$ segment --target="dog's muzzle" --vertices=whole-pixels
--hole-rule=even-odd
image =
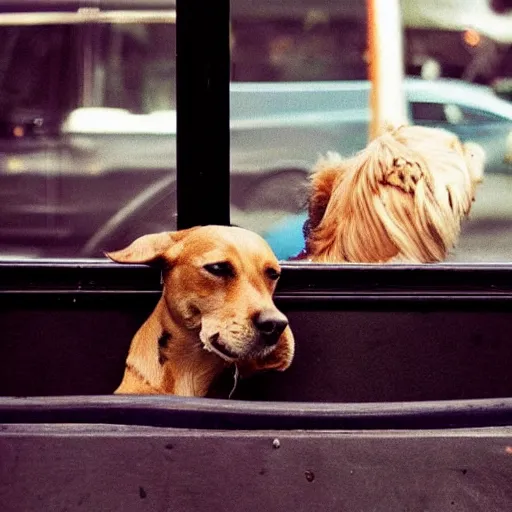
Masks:
[[[209,341],[212,347],[223,356],[229,360],[235,360],[239,358],[239,355],[230,349],[220,338],[219,332],[209,338]]]
[[[233,343],[224,338],[220,333],[216,333],[210,336],[204,346],[208,350],[213,350],[224,359],[231,361],[253,357],[263,356],[271,352],[277,344],[283,332],[289,324],[285,316],[277,310],[263,310],[254,315],[252,319],[253,329],[253,336],[244,343]]]
[[[278,340],[288,324],[286,317],[280,313],[272,310],[265,310],[255,315],[253,319],[254,326],[255,326],[259,335],[259,344],[265,347],[272,347],[277,344]]]

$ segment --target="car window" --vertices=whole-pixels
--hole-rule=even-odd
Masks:
[[[369,21],[366,10],[349,1],[332,2],[319,0],[292,6],[290,2],[267,2],[263,13],[244,11],[243,16],[232,18],[231,173],[231,220],[237,224],[255,230],[263,235],[282,260],[303,256],[310,225],[307,206],[311,173],[320,156],[333,151],[348,159],[369,144],[369,124],[372,117],[368,66],[372,63],[368,45]],[[462,235],[444,259],[451,262],[508,261],[512,256],[512,183],[508,184],[512,175],[512,105],[492,93],[496,81],[503,85],[511,72],[509,55],[512,41],[512,26],[507,34],[496,31],[497,23],[508,23],[487,4],[444,2],[442,8],[433,2],[402,1],[404,95],[409,99],[410,123],[453,131],[462,141],[480,144],[486,154],[486,173],[483,185],[478,187],[469,217],[461,222]],[[391,72],[392,66],[383,63],[383,73]]]
[[[411,102],[411,112],[412,118],[416,123],[421,122],[438,122],[442,123],[447,122],[446,112],[445,109],[445,105],[439,103],[429,102]]]
[[[175,106],[175,26],[171,23],[83,23],[21,26],[0,26],[0,171],[2,175],[0,211],[0,257],[101,257],[105,249],[123,246],[144,232],[176,228],[175,152],[176,113]],[[155,210],[163,201],[168,206],[156,217]]]
[[[411,115],[414,122],[419,123],[448,123],[453,125],[462,124],[466,124],[483,125],[495,123],[511,123],[511,119],[500,115],[490,111],[485,110],[453,103],[417,102],[415,101],[410,103],[411,109]]]
[[[494,123],[510,123],[510,119],[508,119],[492,112],[489,112],[482,109],[472,108],[473,107],[458,106],[462,114],[464,122],[469,123],[479,124]]]
[[[0,49],[0,134],[3,140],[10,138],[21,138],[58,132],[60,119],[79,102],[80,83],[77,79],[78,73],[78,61],[72,58],[78,47],[79,36],[75,37],[70,26],[39,26],[37,27],[0,27],[0,37],[3,43]]]
[[[176,228],[176,65],[175,22],[141,19],[133,22],[0,24],[0,258],[39,257],[102,257],[103,251],[123,245],[142,233]],[[245,0],[231,0],[231,223],[255,230],[268,239],[283,260],[297,255],[305,247],[304,233],[308,231],[307,205],[311,172],[319,157],[334,151],[347,159],[368,145],[372,115],[367,3],[354,0],[270,0],[261,4]],[[447,2],[438,10],[432,2],[400,1],[403,45],[404,94],[416,91],[419,80],[427,92],[413,96],[409,111],[412,122],[453,130],[462,140],[480,143],[486,152],[486,174],[467,221],[463,224],[461,241],[449,256],[455,261],[508,261],[512,254],[512,188],[508,182],[512,173],[511,102],[489,94],[499,81],[502,90],[512,77],[510,58],[512,31],[497,32],[496,28],[506,14],[486,10],[486,19],[476,1],[463,11],[460,2]],[[487,109],[487,102],[500,101]]]

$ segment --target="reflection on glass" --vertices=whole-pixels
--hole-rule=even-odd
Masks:
[[[175,228],[175,24],[142,22],[0,26],[0,257],[97,257],[105,250],[122,246],[139,234]],[[282,260],[296,255],[304,248],[303,225],[307,217],[308,181],[317,158],[333,150],[349,158],[368,144],[369,104],[366,2],[272,0],[262,4],[240,0],[231,0],[231,42],[231,222],[255,230],[266,237]],[[463,224],[462,237],[448,261],[512,261],[512,11],[491,9],[492,2],[422,2],[403,0],[405,89],[410,121],[423,126],[449,129],[463,141],[475,141],[485,149],[487,157],[484,183],[480,186],[468,220]],[[461,20],[475,20],[471,28]]]
[[[317,158],[333,150],[349,158],[368,145],[369,101],[370,84],[366,81],[368,57],[366,49],[367,23],[364,2],[317,2],[311,3],[269,2],[256,13],[243,2],[234,0],[232,5],[245,4],[246,9],[233,9],[232,30],[231,156],[232,222],[259,232],[267,239],[281,259],[293,258],[304,249],[304,224],[307,218],[308,181]],[[450,2],[443,3],[443,9],[436,10],[437,3],[402,0],[404,31],[404,64],[406,75],[404,86],[410,122],[419,125],[450,130],[464,142],[476,142],[486,151],[485,182],[479,187],[468,219],[462,225],[462,235],[455,249],[447,256],[447,261],[512,261],[512,59],[512,11],[496,12],[486,3]],[[475,20],[475,29],[462,22],[462,14]]]
[[[175,228],[175,149],[174,138],[176,127],[174,91],[175,83],[175,26],[167,23],[124,24],[82,24],[15,26],[0,26],[0,164],[0,257],[102,257],[102,251],[123,246],[140,234]]]

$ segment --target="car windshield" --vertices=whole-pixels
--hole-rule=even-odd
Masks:
[[[14,20],[9,13],[0,16],[0,258],[98,258],[107,250],[123,246],[143,233],[176,229],[176,30],[174,9],[167,10],[164,17],[151,15],[134,19],[49,21],[46,17]],[[369,41],[373,30],[366,3],[353,0],[270,0],[259,4],[246,0],[231,0],[230,42],[231,46],[231,222],[264,235],[280,259],[294,258],[306,249],[311,176],[319,157],[334,152],[347,159],[367,147],[371,137],[376,105],[372,104],[372,68],[376,58]],[[505,2],[445,0],[435,1],[396,0],[399,11],[395,34],[379,41],[380,49],[401,48],[382,68],[384,78],[395,76],[403,99],[403,121],[425,127],[450,131],[463,143],[477,143],[486,153],[484,183],[478,186],[468,219],[461,222],[461,238],[446,255],[447,262],[512,261],[512,11]],[[387,107],[399,111],[400,96],[393,96]]]

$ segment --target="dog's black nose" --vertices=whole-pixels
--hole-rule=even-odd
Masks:
[[[254,318],[254,324],[260,333],[261,341],[267,346],[272,346],[277,343],[282,333],[288,324],[286,317],[278,312],[271,310],[265,310],[258,313]]]

